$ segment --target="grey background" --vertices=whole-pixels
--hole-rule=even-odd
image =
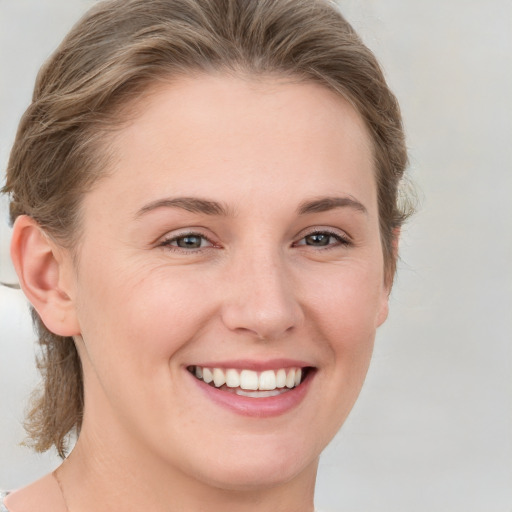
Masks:
[[[376,350],[365,388],[349,420],[322,458],[316,504],[326,510],[361,512],[512,512],[512,207],[512,3],[508,0],[341,0],[342,10],[380,59],[403,110],[411,156],[411,174],[420,192],[421,210],[403,232],[398,280],[392,295],[391,314],[387,324],[379,331]],[[19,117],[28,102],[36,70],[90,2],[86,0],[0,0],[0,164],[4,169]],[[0,488],[16,488],[56,466],[55,454],[37,456],[19,445],[23,438],[21,423],[28,392],[39,381],[33,365],[33,335],[21,292],[0,286]],[[0,200],[0,280],[13,282],[15,278],[9,262],[6,200]]]

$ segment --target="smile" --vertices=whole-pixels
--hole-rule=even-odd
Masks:
[[[190,366],[186,369],[198,379],[215,388],[241,396],[256,398],[263,398],[277,396],[287,392],[299,386],[306,376],[308,372],[308,368],[284,368],[272,370],[267,370],[259,372],[248,369],[231,369],[213,368],[197,366]]]

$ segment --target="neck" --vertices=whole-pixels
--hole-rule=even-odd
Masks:
[[[59,470],[59,476],[66,499],[69,512],[80,512],[88,510],[99,512],[122,510],[126,512],[145,510],[156,512],[187,512],[207,510],[211,512],[253,512],[270,509],[276,512],[312,512],[314,489],[318,460],[314,460],[302,472],[285,482],[266,481],[258,475],[258,483],[233,486],[215,480],[215,474],[211,479],[197,478],[194,474],[151,455],[151,451],[120,435],[111,436],[102,431],[100,436],[94,436],[85,424],[74,450]]]

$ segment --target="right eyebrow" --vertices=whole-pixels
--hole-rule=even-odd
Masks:
[[[153,201],[140,208],[135,215],[136,219],[147,213],[159,208],[176,208],[185,210],[190,212],[216,216],[229,216],[233,214],[228,207],[219,202],[206,199],[191,197],[177,197],[173,198],[164,198]]]

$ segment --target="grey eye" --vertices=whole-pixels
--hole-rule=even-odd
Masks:
[[[194,249],[201,248],[203,241],[203,237],[196,235],[185,235],[187,236],[176,237],[175,242],[176,246],[187,249]]]
[[[296,244],[298,246],[306,246],[320,248],[333,248],[339,246],[351,246],[350,240],[343,235],[327,231],[316,231],[310,233],[299,240]]]
[[[332,235],[325,233],[312,233],[314,234],[307,235],[304,239],[305,245],[321,247],[329,245],[331,241]]]

